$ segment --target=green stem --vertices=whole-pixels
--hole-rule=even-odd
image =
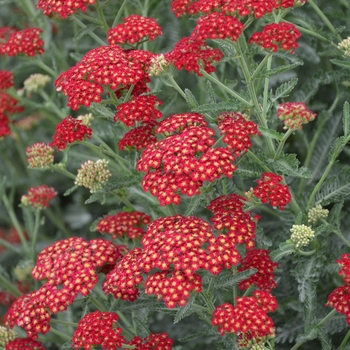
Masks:
[[[72,339],[69,335],[63,333],[57,330],[51,326],[50,328],[50,332],[51,332],[59,336],[64,339],[68,340],[69,341],[73,340]]]
[[[15,253],[18,254],[20,254],[20,250],[18,249],[10,243],[1,238],[0,239],[0,246],[3,246],[9,250],[10,250]]]
[[[100,38],[94,33],[92,32],[87,33],[99,44],[103,46],[104,46],[108,45]],[[73,20],[82,28],[85,29],[87,26],[82,22],[73,14],[69,17]]]
[[[294,131],[295,130],[290,129],[289,128],[285,134],[284,134],[283,138],[280,143],[275,154],[274,160],[275,158],[276,160],[282,151],[284,147],[285,143],[289,137]]]
[[[124,0],[120,7],[116,16],[113,22],[112,27],[115,27],[116,25],[119,21],[122,15],[122,12],[128,0]]]
[[[216,85],[221,89],[226,92],[233,97],[244,104],[247,107],[252,107],[252,104],[247,101],[237,93],[234,91],[233,91],[226,86],[218,80],[211,75],[206,72],[202,69],[200,71],[205,77]]]
[[[65,111],[62,112],[53,101],[52,98],[49,97],[45,91],[44,92],[43,90],[39,91],[40,96],[41,95],[48,105],[48,107],[52,108],[52,109],[57,116],[61,119],[63,119],[67,117]]]
[[[129,208],[133,210],[134,211],[136,211],[136,209],[130,202],[127,198],[121,196],[114,190],[110,192],[115,196]]]
[[[57,76],[57,72],[56,72],[48,66],[43,62],[35,58],[32,57],[28,58],[30,57],[26,58],[31,61],[31,62],[35,64],[49,74],[54,78],[56,79],[58,75]]]
[[[252,74],[250,79],[253,81],[264,66],[265,64],[272,55],[272,53],[268,53],[263,59],[255,70],[253,74]]]
[[[1,285],[13,295],[18,298],[19,297],[23,294],[18,290],[16,286],[9,281],[1,274],[0,275],[0,285]]]
[[[103,9],[100,5],[100,4],[99,0],[96,0],[96,2],[95,4],[98,14],[101,24],[102,27],[105,32],[108,32],[109,28],[108,24],[107,23],[103,13]]]
[[[168,74],[165,76],[168,78],[169,82],[171,82],[173,86],[186,101],[186,94],[184,92],[177,83],[174,79],[172,75]]]
[[[253,286],[255,285],[250,285],[246,291],[244,292],[243,296],[248,296],[255,287]]]
[[[31,245],[32,243],[32,258],[33,262],[35,262],[36,250],[36,242],[37,240],[40,223],[40,219],[41,209],[37,208],[35,211],[35,220],[33,232],[31,239],[32,239]]]
[[[316,253],[316,249],[311,250],[313,251],[309,251],[305,252],[307,251],[297,250],[297,252],[298,254],[304,256],[311,256],[315,254]]]
[[[350,329],[349,329],[342,342],[339,347],[339,350],[344,349],[346,344],[350,337]]]
[[[251,150],[248,150],[247,155],[248,156],[257,163],[267,172],[272,172],[272,170],[264,164],[264,162],[259,159]]]
[[[70,322],[62,320],[55,319],[51,318],[50,322],[58,324],[61,324],[71,326],[77,327],[79,325],[76,323]]]
[[[24,233],[15,213],[11,204],[6,194],[4,192],[2,199],[6,208],[12,223],[16,230],[20,238],[23,248],[28,255],[29,255],[29,249],[27,241],[24,235]]]
[[[320,17],[329,29],[333,34],[337,34],[336,36],[338,41],[341,41],[342,39],[342,38],[337,32],[334,26],[333,25],[314,1],[315,0],[309,0],[308,3],[309,4],[310,4],[315,11]]]
[[[97,19],[87,15],[85,13],[79,12],[79,14],[77,14],[79,17],[87,20],[92,23],[96,24],[97,25],[101,25],[101,24],[100,20]]]
[[[76,176],[68,171],[64,168],[60,166],[58,165],[60,164],[56,164],[54,165],[50,165],[49,167],[50,169],[58,172],[74,180],[75,180]]]
[[[96,306],[98,310],[102,312],[106,312],[108,311],[106,307],[101,303],[90,293],[88,296],[88,297],[92,303]]]
[[[329,312],[329,314],[324,317],[317,325],[317,327],[319,327],[326,323],[329,319],[333,317],[337,312],[334,308],[333,310]]]
[[[215,307],[211,300],[210,301],[210,297],[207,296],[206,293],[201,292],[200,294],[202,297],[208,308],[209,313],[212,314],[214,312],[215,308]]]
[[[349,247],[350,249],[350,242],[348,242],[348,241],[343,235],[340,230],[336,229],[332,231],[348,246],[346,247]],[[322,222],[326,222],[323,218],[322,221]]]

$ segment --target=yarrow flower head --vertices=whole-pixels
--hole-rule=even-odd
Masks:
[[[56,131],[53,137],[53,141],[48,146],[56,147],[58,151],[63,150],[67,147],[67,144],[70,144],[76,141],[82,141],[91,137],[92,133],[92,129],[84,125],[83,124],[82,120],[75,119],[69,115],[61,121],[56,127]]]
[[[214,326],[219,326],[219,331],[222,336],[227,332],[231,333],[238,334],[239,347],[251,349],[258,344],[263,344],[268,340],[275,336],[275,328],[272,320],[266,313],[274,311],[277,306],[277,302],[275,298],[267,292],[263,296],[264,302],[261,304],[261,291],[255,291],[251,297],[237,297],[235,306],[229,303],[224,303],[216,308],[213,313],[212,324]]]
[[[49,203],[57,193],[53,187],[49,187],[46,185],[41,185],[39,186],[30,188],[27,195],[23,195],[21,199],[21,202],[23,205],[32,207],[34,209],[44,209],[49,206]]]
[[[289,128],[293,130],[298,129],[302,129],[302,124],[306,124],[311,121],[314,120],[317,114],[312,112],[313,111],[308,110],[305,104],[301,102],[287,102],[279,105],[277,112],[277,117],[281,120],[283,120],[285,125],[285,129]]]
[[[17,336],[16,332],[5,327],[1,326],[0,327],[0,346],[3,347],[11,341],[15,339]]]
[[[174,48],[169,52],[164,55],[165,58],[168,62],[173,64],[176,68],[178,70],[184,69],[190,72],[196,73],[198,76],[202,76],[200,69],[201,64],[205,72],[210,73],[215,71],[215,67],[211,63],[220,61],[223,56],[222,52],[218,49],[213,49],[206,45],[204,41],[194,39],[189,37],[187,38],[182,38],[179,42],[175,44]]]
[[[133,14],[123,19],[123,23],[118,25],[114,28],[109,29],[107,39],[110,45],[119,44],[134,44],[140,41],[144,38],[151,40],[154,40],[158,36],[162,34],[161,27],[157,23],[155,19],[134,14]]]
[[[295,244],[297,249],[298,248],[302,246],[307,246],[310,242],[315,237],[315,233],[312,229],[312,228],[303,224],[301,225],[293,225],[291,229],[289,230],[293,233],[292,234],[290,238]]]
[[[42,54],[44,51],[43,47],[44,43],[40,38],[42,31],[40,28],[28,28],[28,29],[17,31],[10,35],[8,40],[2,47],[1,52],[9,56],[14,56],[22,53],[28,56],[35,56],[35,54]]]
[[[274,280],[274,275],[273,271],[279,265],[276,263],[271,261],[268,251],[263,249],[254,249],[247,252],[246,257],[242,260],[240,268],[238,270],[239,272],[251,269],[252,268],[257,269],[257,272],[247,279],[244,280],[239,283],[239,289],[246,289],[252,285],[254,285],[258,288],[265,291],[271,291],[271,289],[276,288],[276,283]]]
[[[169,62],[165,59],[164,54],[158,54],[160,55],[156,55],[152,58],[150,63],[148,72],[150,76],[160,76],[166,72],[166,68],[169,64]]]
[[[150,335],[144,339],[140,338],[141,337],[136,336],[129,342],[126,344],[133,346],[135,346],[134,350],[171,350],[173,342],[166,333],[150,333]]]
[[[5,347],[5,350],[45,350],[44,346],[41,342],[34,340],[29,337],[27,338],[17,338],[7,343]]]
[[[298,46],[297,41],[301,35],[299,31],[293,24],[289,23],[282,22],[280,23],[276,23],[265,25],[262,32],[257,32],[252,35],[248,43],[255,43],[264,48],[276,52],[279,48],[285,51],[290,51],[292,54]]]
[[[12,72],[5,70],[0,70],[0,90],[4,90],[14,86],[13,76]]]
[[[111,312],[105,312],[95,311],[84,316],[78,323],[77,329],[75,331],[72,340],[73,345],[75,349],[83,348],[85,350],[89,350],[95,347],[95,345],[101,345],[103,349],[112,350],[122,347],[122,344],[126,342],[125,338],[121,335],[122,329],[116,326],[119,316]]]
[[[234,152],[236,156],[240,155],[242,151],[247,152],[252,145],[250,137],[256,135],[261,135],[258,129],[258,125],[253,122],[246,120],[243,115],[237,112],[230,113],[226,112],[219,115],[218,119],[219,123],[218,126],[222,134],[224,134],[223,142],[227,144],[228,148]]]
[[[45,15],[50,15],[53,13],[57,13],[60,17],[65,18],[74,13],[79,9],[84,12],[86,11],[88,5],[95,4],[96,0],[72,0],[74,1],[68,0],[39,0],[37,4],[37,8],[43,10]]]
[[[308,222],[313,223],[317,222],[318,219],[326,218],[328,216],[329,212],[329,210],[327,209],[323,209],[321,205],[322,204],[319,204],[309,210],[308,213]]]
[[[262,180],[257,180],[258,186],[254,188],[253,192],[256,197],[260,198],[262,203],[268,203],[274,207],[279,206],[280,210],[284,210],[284,208],[291,200],[291,195],[288,186],[281,184],[282,176],[277,175],[273,173],[267,172],[262,174]]]
[[[339,43],[338,44],[338,48],[344,52],[344,56],[349,57],[350,57],[350,37],[346,37],[348,38],[344,39]]]
[[[151,222],[151,217],[143,213],[137,211],[135,212],[123,212],[112,215],[108,215],[104,216],[101,220],[99,220],[96,227],[96,231],[109,234],[113,236],[113,238],[121,237],[127,235],[130,239],[134,239],[138,237],[143,235],[145,231],[145,226]]]
[[[48,167],[53,164],[54,160],[54,149],[50,146],[42,142],[38,142],[40,143],[35,143],[31,146],[26,148],[26,152],[28,165],[31,168],[44,169]]]
[[[32,93],[37,92],[42,88],[49,82],[51,81],[51,77],[47,75],[39,74],[32,74],[31,76],[24,81],[24,88],[27,93],[28,94]]]
[[[89,189],[90,193],[94,193],[102,189],[104,185],[108,182],[109,177],[112,175],[108,168],[108,161],[104,159],[100,159],[95,162],[89,160],[82,164],[77,174],[75,181],[75,185],[83,186]]]

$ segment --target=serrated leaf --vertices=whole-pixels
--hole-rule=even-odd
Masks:
[[[213,286],[213,289],[219,289],[228,288],[233,286],[255,274],[258,271],[255,269],[250,269],[240,272],[239,272],[232,276],[226,277],[228,276],[219,277],[215,282]]]
[[[194,109],[198,107],[199,105],[199,104],[196,99],[192,92],[188,89],[186,89],[184,90],[185,94],[185,98],[187,102],[191,109]]]
[[[64,343],[60,348],[60,350],[67,350],[72,349],[72,345],[73,345],[71,341]]]
[[[139,174],[131,173],[133,174],[118,177],[117,179],[111,180],[99,191],[91,195],[85,202],[85,204],[89,204],[94,202],[98,200],[102,200],[105,196],[115,189],[126,188],[133,186],[140,183],[141,179],[141,175]]]
[[[321,187],[315,198],[316,204],[327,205],[333,202],[339,202],[347,199],[350,194],[350,168],[346,168],[341,170],[339,174],[331,177],[326,180]]]
[[[264,246],[269,247],[273,244],[270,238],[265,235],[262,228],[258,226],[256,228],[256,242],[257,242],[259,246]]]
[[[291,242],[286,242],[280,244],[278,249],[273,251],[270,253],[270,257],[272,261],[277,262],[283,257],[287,255],[289,255],[295,252],[295,244]]]
[[[95,25],[89,24],[83,28],[79,30],[73,38],[73,41],[78,41],[84,36],[88,34],[93,32],[99,26]]]
[[[192,308],[193,303],[194,305],[195,298],[195,294],[192,294],[185,305],[178,310],[174,318],[174,322],[173,323],[175,324],[179,322],[184,318],[190,315],[196,311]]]
[[[293,69],[296,68],[296,67],[304,64],[303,61],[297,61],[297,62],[287,65],[282,65],[276,68],[265,71],[260,74],[260,76],[267,77],[275,76],[275,75],[283,73]]]
[[[279,172],[283,174],[284,175],[296,177],[306,178],[310,178],[313,176],[312,175],[309,169],[305,167],[302,167],[298,168],[299,162],[297,158],[296,154],[283,154],[281,158],[275,161],[274,166],[277,172]]]
[[[215,112],[234,111],[238,109],[239,109],[242,104],[231,100],[228,100],[228,101],[216,103],[210,103],[201,105],[193,109],[193,112],[202,113],[206,113],[210,112],[217,113]]]
[[[67,190],[66,191],[63,195],[64,196],[68,196],[80,187],[77,185],[76,185]]]
[[[206,82],[206,84],[207,92],[209,96],[209,98],[211,102],[211,103],[215,103],[216,102],[215,93],[211,83],[208,79]]]
[[[274,139],[280,141],[283,139],[283,134],[271,129],[266,128],[261,126],[259,126],[259,130],[263,136]]]
[[[336,59],[330,59],[331,62],[335,65],[346,68],[350,68],[350,61],[344,61]]]
[[[88,109],[94,114],[94,116],[103,118],[109,120],[114,120],[114,117],[115,113],[109,108],[100,104],[94,103],[92,103],[89,107]]]
[[[212,194],[214,190],[213,187],[210,187],[209,190],[202,190],[200,194],[195,196],[191,197],[184,215],[186,216],[190,216],[194,214],[196,210],[199,206],[204,207],[206,207],[209,203],[211,198],[211,194]]]
[[[182,338],[178,339],[179,342],[187,342],[197,338],[208,334],[208,331],[203,331],[201,332],[200,332],[192,334],[189,336]]]
[[[335,161],[339,155],[342,151],[346,144],[346,137],[344,136],[340,136],[342,137],[338,137],[333,143],[329,154],[329,161]]]
[[[343,126],[344,136],[346,137],[349,135],[350,131],[350,112],[349,103],[347,100],[344,104],[343,109]]]
[[[277,88],[275,92],[271,97],[272,102],[274,102],[281,98],[287,97],[292,90],[293,90],[296,85],[298,81],[298,78],[294,77],[289,81],[282,84]]]
[[[133,316],[133,318],[142,328],[143,333],[147,334],[146,335],[146,336],[149,335],[150,332],[148,328],[140,318],[136,316]]]

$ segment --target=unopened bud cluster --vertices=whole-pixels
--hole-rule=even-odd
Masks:
[[[17,336],[16,332],[7,328],[3,326],[0,326],[0,347],[5,347],[7,343],[8,343],[16,338]]]
[[[338,48],[342,50],[343,52],[344,50],[344,56],[350,57],[350,37],[347,38],[343,40],[338,44]]]
[[[27,93],[32,93],[36,92],[40,89],[44,87],[47,83],[51,81],[51,77],[41,74],[32,74],[29,78],[24,81],[24,87]]]
[[[283,120],[285,125],[284,129],[290,128],[290,129],[294,130],[298,129],[302,129],[302,124],[306,124],[311,121],[315,119],[316,115],[317,114],[307,109],[305,104],[301,102],[287,102],[279,105],[277,112],[277,117],[281,120]]]
[[[77,120],[81,120],[82,123],[80,124],[87,126],[85,127],[90,127],[91,125],[91,123],[93,119],[93,117],[91,113],[88,114],[82,115],[81,115],[77,117]]]
[[[34,267],[32,261],[28,260],[24,260],[26,261],[22,261],[15,267],[14,272],[14,274],[17,280],[21,282],[25,282],[27,280],[31,277],[31,272]]]
[[[290,238],[295,244],[297,249],[298,248],[302,246],[307,246],[312,239],[314,238],[315,234],[311,227],[310,227],[303,224],[301,225],[293,225],[291,229],[289,230],[293,233],[292,234]]]
[[[50,146],[42,142],[38,143],[34,143],[31,147],[27,147],[26,149],[27,161],[30,168],[39,168],[43,169],[46,168],[54,162],[54,149]]]
[[[318,219],[325,218],[327,217],[329,213],[328,209],[323,209],[321,205],[320,204],[310,209],[308,213],[308,221],[311,223],[315,223]]]
[[[94,162],[90,160],[82,164],[81,168],[78,171],[75,181],[75,185],[83,186],[89,189],[92,194],[102,189],[104,184],[108,181],[109,177],[113,174],[107,168],[108,164],[107,160],[105,159]]]
[[[163,54],[161,54],[156,56],[151,59],[151,63],[149,69],[149,74],[152,76],[158,76],[162,75],[165,71],[166,68],[169,64],[165,58]]]

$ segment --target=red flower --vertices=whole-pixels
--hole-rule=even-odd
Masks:
[[[271,49],[274,53],[280,48],[283,50],[293,52],[298,46],[297,41],[301,35],[299,31],[294,25],[289,23],[282,22],[280,23],[275,23],[264,26],[263,31],[254,33],[250,39],[248,43],[255,43],[262,47],[266,49]]]
[[[213,49],[206,45],[204,41],[198,40],[197,41],[190,37],[186,38],[182,38],[175,46],[171,51],[164,55],[165,59],[169,62],[174,64],[175,68],[179,70],[184,69],[190,72],[196,73],[199,76],[203,76],[200,72],[200,65],[203,65],[203,69],[208,73],[215,71],[215,67],[211,65],[215,61],[219,61],[223,56],[222,52],[218,49]]]
[[[108,34],[108,41],[110,45],[119,44],[134,44],[140,41],[144,38],[151,40],[154,40],[158,36],[162,34],[161,27],[157,23],[155,19],[134,14],[133,14],[123,19],[124,24],[119,24],[114,28],[109,29]]]
[[[162,117],[162,113],[155,108],[157,106],[163,103],[153,95],[147,95],[145,96],[137,96],[127,102],[120,104],[117,108],[117,113],[115,114],[114,121],[119,120],[128,126],[133,126],[136,121],[142,121],[146,122],[153,121]]]
[[[5,350],[45,350],[45,349],[44,345],[40,342],[36,341],[31,338],[17,338],[5,344]]]
[[[26,206],[30,206],[33,208],[43,209],[49,206],[49,203],[57,193],[53,187],[49,187],[46,185],[41,185],[39,186],[30,188],[27,195],[23,195],[21,199],[22,204]]]
[[[251,269],[252,268],[257,269],[256,273],[247,279],[244,280],[239,283],[239,289],[246,289],[252,285],[254,285],[258,288],[265,291],[271,291],[271,289],[276,288],[276,284],[274,280],[274,276],[273,271],[279,264],[272,262],[270,258],[267,250],[261,249],[254,249],[247,252],[246,257],[241,261],[241,266],[238,270],[239,272]]]
[[[258,129],[258,125],[253,122],[248,121],[244,118],[242,114],[235,112],[231,113],[224,113],[220,114],[218,118],[219,122],[218,126],[221,131],[221,134],[224,134],[223,142],[227,144],[228,148],[234,152],[236,156],[240,156],[241,152],[247,152],[252,145],[250,138],[250,136],[257,135],[261,135]]]
[[[133,338],[130,342],[126,343],[129,345],[136,346],[133,350],[171,350],[173,342],[166,333],[151,333],[147,338],[143,339],[137,336]]]
[[[88,5],[95,4],[96,0],[39,0],[37,4],[37,8],[43,10],[45,15],[49,15],[55,12],[56,13],[63,18],[65,18],[77,11],[79,9],[84,12],[86,11]]]
[[[90,350],[96,345],[101,345],[102,348],[108,350],[114,350],[121,347],[126,340],[121,334],[122,330],[121,328],[115,326],[118,321],[118,315],[111,312],[104,312],[96,311],[85,315],[79,322],[78,326],[74,333],[72,342],[75,349],[83,348],[85,350]]]
[[[339,273],[339,275],[343,276],[345,284],[346,284],[350,285],[350,255],[348,254],[343,254],[339,260],[336,260],[336,261],[341,267],[341,268],[338,273]]]
[[[120,150],[129,149],[135,149],[140,150],[147,147],[149,145],[156,143],[157,141],[155,134],[154,129],[159,123],[152,121],[145,123],[146,122],[141,123],[141,126],[135,128],[126,133],[123,137],[118,143],[118,147]]]
[[[42,47],[44,43],[39,36],[42,31],[40,28],[30,28],[16,32],[11,34],[8,40],[2,47],[2,53],[10,56],[14,56],[22,53],[29,56],[35,56],[35,54],[41,54],[45,51]]]
[[[56,131],[53,137],[53,141],[48,145],[52,147],[56,147],[58,151],[65,149],[67,145],[76,141],[82,141],[86,138],[89,139],[92,134],[92,129],[82,124],[82,120],[76,119],[70,116],[68,116],[59,123],[56,127]]]
[[[0,90],[4,90],[14,86],[13,76],[12,72],[5,70],[0,70]]]
[[[151,218],[147,215],[143,213],[135,211],[137,212],[123,212],[112,215],[107,215],[97,223],[96,230],[102,233],[106,233],[112,235],[114,239],[126,235],[130,238],[133,239],[143,235],[145,231],[143,227],[151,222]]]
[[[15,113],[22,112],[24,109],[24,107],[18,106],[19,101],[7,94],[6,92],[0,91],[0,113]]]
[[[278,9],[277,1],[275,0],[264,1],[258,0],[227,0],[222,7],[222,11],[228,12],[234,15],[243,16],[253,15],[257,18],[261,17],[268,13],[272,13],[274,9]]]
[[[0,139],[7,136],[11,134],[11,130],[9,126],[9,119],[7,115],[3,113],[0,112]],[[0,102],[1,104],[1,99]]]
[[[190,37],[198,41],[208,39],[222,39],[229,38],[236,41],[241,34],[244,26],[241,22],[234,17],[226,15],[222,13],[215,12],[199,18],[199,19]]]
[[[17,31],[17,29],[13,27],[10,27],[6,26],[4,27],[0,27],[0,55],[4,55],[6,53],[3,51],[3,47],[4,45],[7,41],[9,37],[10,36]]]
[[[345,315],[348,325],[350,325],[350,286],[348,285],[344,285],[346,286],[341,286],[334,289],[330,295],[329,294],[327,302],[325,305],[333,308],[340,313]]]
[[[279,207],[282,211],[284,208],[291,200],[291,195],[288,186],[284,185],[280,183],[283,179],[282,177],[273,173],[266,172],[262,174],[262,180],[257,180],[258,186],[254,190],[254,195],[259,198],[260,198],[262,203],[266,203],[268,202],[274,207],[280,206]]]

